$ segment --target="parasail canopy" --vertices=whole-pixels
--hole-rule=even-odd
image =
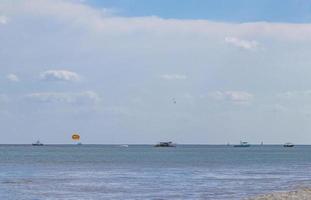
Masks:
[[[78,141],[80,139],[80,135],[75,133],[72,135],[72,138],[73,140]]]

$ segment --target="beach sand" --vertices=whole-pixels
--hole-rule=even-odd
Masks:
[[[311,188],[302,188],[293,191],[285,192],[279,192],[270,194],[262,195],[261,195],[257,197],[247,199],[249,200],[311,200]]]

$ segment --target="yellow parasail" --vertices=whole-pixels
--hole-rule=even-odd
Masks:
[[[72,135],[72,139],[76,141],[80,140],[80,135],[75,133]]]

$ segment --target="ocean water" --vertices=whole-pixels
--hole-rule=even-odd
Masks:
[[[116,145],[86,145],[78,146],[72,145],[35,147],[23,145],[0,145],[0,200],[57,200],[62,199],[66,200],[139,199],[208,199],[216,200],[221,199],[235,200],[270,192],[287,190],[303,186],[308,186],[311,182],[311,146],[296,146],[292,148],[284,148],[280,146],[253,146],[249,148],[235,148],[231,146],[193,145],[180,145],[175,148],[156,148],[146,145],[131,145],[127,148]]]

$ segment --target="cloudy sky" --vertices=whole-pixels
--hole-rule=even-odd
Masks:
[[[159,141],[171,140],[180,143],[223,144],[228,142],[235,143],[244,140],[254,143],[283,143],[289,141],[302,144],[311,143],[311,2],[306,0],[238,0],[234,1],[190,0],[83,0],[0,0],[0,105],[1,143],[30,143],[39,138],[43,143],[71,143],[71,133],[79,132],[83,143],[155,143]]]

